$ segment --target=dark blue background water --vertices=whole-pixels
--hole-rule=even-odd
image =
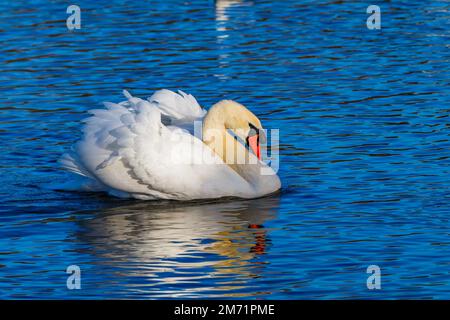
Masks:
[[[171,298],[175,297],[312,298],[450,298],[450,227],[449,116],[450,4],[446,1],[374,1],[370,2],[316,1],[115,1],[101,2],[80,0],[83,28],[70,32],[66,27],[68,1],[2,1],[0,5],[0,150],[0,298]],[[100,101],[121,101],[124,87],[142,98],[161,88],[181,89],[194,95],[205,108],[224,98],[236,99],[258,114],[267,128],[280,128],[282,194],[258,200],[178,204],[118,200],[102,195],[53,191],[47,186],[73,178],[58,168],[57,160],[80,135],[81,120],[88,109],[99,106]],[[81,290],[67,290],[65,269],[72,263],[81,267]],[[366,9],[369,4],[381,5],[382,30],[368,30]],[[373,263],[381,268],[381,290],[366,289],[366,268]],[[248,228],[249,224],[261,224],[263,229]]]

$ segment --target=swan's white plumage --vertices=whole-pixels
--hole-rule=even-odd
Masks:
[[[244,179],[227,165],[207,146],[199,139],[191,134],[194,120],[202,120],[206,113],[198,104],[193,96],[180,91],[178,94],[168,90],[160,90],[147,100],[138,99],[123,91],[128,100],[117,104],[108,102],[104,104],[106,108],[90,110],[91,117],[84,120],[83,137],[74,147],[73,151],[63,156],[61,160],[63,167],[84,177],[89,183],[83,183],[84,188],[91,190],[103,190],[119,197],[132,197],[140,199],[169,199],[186,200],[234,196],[248,198],[262,195],[278,189],[280,184],[277,176],[269,177],[272,186],[253,185]],[[171,123],[166,125],[161,121],[162,116]],[[194,157],[204,161],[191,161]]]
[[[185,122],[191,121],[205,117],[206,111],[202,109],[196,100],[192,95],[184,93],[183,91],[179,90],[177,94],[167,89],[163,89],[156,92],[148,99],[149,101],[157,104],[157,106],[164,115],[168,116],[174,120]]]

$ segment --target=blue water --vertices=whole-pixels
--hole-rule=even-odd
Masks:
[[[446,1],[382,1],[364,2],[330,1],[114,1],[102,2],[78,0],[82,15],[81,30],[67,31],[66,23],[68,1],[1,1],[0,6],[0,140],[0,298],[226,298],[337,299],[450,298],[450,142],[449,138],[450,88],[450,3]],[[268,128],[280,128],[280,172],[283,188],[279,195],[250,201],[211,201],[204,203],[145,202],[115,199],[102,194],[54,191],[48,186],[74,178],[60,169],[56,161],[80,136],[81,119],[102,101],[122,101],[122,88],[144,98],[161,88],[181,89],[196,96],[202,106],[208,107],[222,98],[236,99],[254,111]],[[366,7],[373,3],[381,6],[382,30],[368,30]],[[68,290],[66,269],[70,264],[81,267],[81,290]],[[378,265],[381,270],[381,290],[369,290],[366,285],[368,265]],[[248,228],[253,223],[262,228]]]

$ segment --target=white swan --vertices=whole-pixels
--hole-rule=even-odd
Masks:
[[[105,191],[114,196],[123,198],[188,200],[227,197],[254,198],[272,193],[281,188],[280,180],[274,171],[254,155],[260,156],[259,134],[262,127],[258,118],[242,105],[230,100],[224,100],[214,105],[207,114],[199,105],[193,96],[180,91],[178,94],[168,90],[160,90],[147,100],[132,97],[126,90],[124,93],[128,100],[120,103],[104,103],[106,109],[96,109],[88,112],[93,115],[85,120],[82,139],[74,145],[71,152],[64,155],[60,161],[64,168],[82,176],[81,184],[77,184],[76,189],[96,191]],[[192,134],[195,123],[202,123],[202,140]],[[246,141],[255,154],[249,152],[240,139]],[[237,137],[229,133],[230,129]]]

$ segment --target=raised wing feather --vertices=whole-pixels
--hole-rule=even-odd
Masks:
[[[203,118],[206,113],[205,109],[202,109],[195,98],[191,95],[187,94],[180,90],[176,93],[172,91],[166,89],[162,89],[154,93],[148,100],[153,103],[161,110],[162,114],[177,122],[191,122],[194,120]]]

